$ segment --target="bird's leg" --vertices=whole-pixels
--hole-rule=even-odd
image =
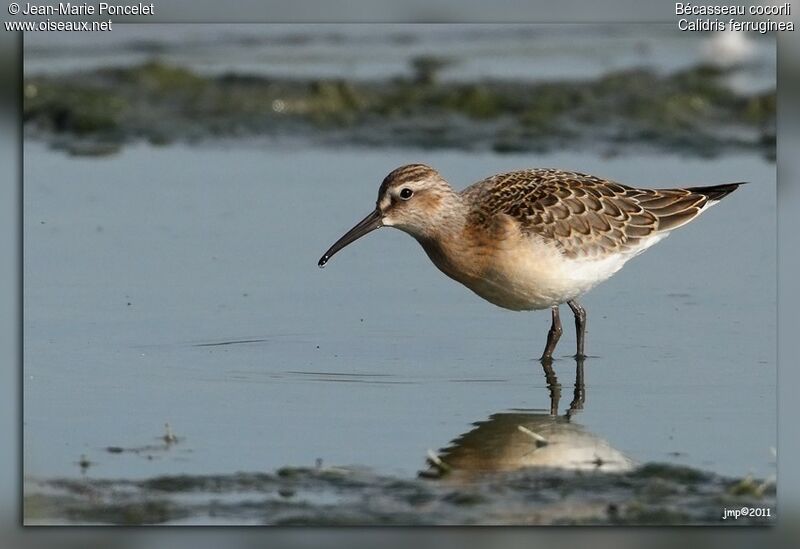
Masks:
[[[576,358],[581,359],[585,358],[584,349],[585,332],[586,322],[586,311],[576,300],[569,300],[567,303],[574,313],[576,330],[577,344],[577,349]]]
[[[563,332],[559,314],[559,310],[558,305],[551,307],[552,317],[552,324],[547,337],[546,347],[541,358],[543,362],[552,360],[552,354]]]

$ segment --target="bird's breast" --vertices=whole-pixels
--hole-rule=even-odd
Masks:
[[[498,306],[513,310],[533,310],[547,308],[577,297],[613,274],[622,264],[575,260],[567,258],[557,246],[535,235],[526,235],[510,230],[502,233],[500,238],[495,235],[462,233],[459,238],[419,240],[432,262],[446,275],[464,285],[484,299]]]

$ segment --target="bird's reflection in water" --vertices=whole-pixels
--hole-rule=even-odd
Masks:
[[[525,468],[553,468],[567,470],[618,472],[626,471],[634,467],[634,462],[597,435],[589,432],[573,421],[576,412],[582,410],[585,402],[584,367],[583,359],[577,359],[575,384],[572,401],[563,416],[558,411],[562,390],[550,361],[543,365],[550,397],[550,410],[536,413],[520,411],[505,412],[493,414],[486,420],[474,424],[475,428],[457,438],[437,455],[428,455],[429,469],[419,472],[421,476],[437,478],[451,474],[467,476],[497,471],[510,471]]]

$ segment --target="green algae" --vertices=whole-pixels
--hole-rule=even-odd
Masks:
[[[45,125],[45,129],[57,133],[67,132],[79,135],[109,133],[120,128],[122,117],[128,107],[127,101],[122,97],[109,90],[73,84],[58,87],[44,86],[28,83],[26,89],[23,116],[24,121],[34,120]]]
[[[398,145],[441,148],[490,149],[500,152],[533,151],[603,145],[656,147],[693,155],[710,156],[726,150],[758,150],[771,157],[775,148],[775,91],[740,94],[729,87],[727,71],[701,65],[667,74],[641,69],[612,72],[590,80],[531,82],[490,80],[471,82],[448,82],[437,78],[437,71],[448,62],[437,58],[415,58],[410,76],[377,81],[350,81],[339,78],[275,78],[237,74],[206,76],[156,61],[123,68],[103,69],[72,75],[30,77],[25,81],[24,121],[32,133],[45,137],[55,134],[122,143],[143,139],[155,144],[213,138],[288,135],[377,146]]]
[[[764,483],[755,481],[753,478],[748,476],[732,484],[728,489],[728,494],[737,497],[750,497],[759,499],[764,496],[765,491],[768,487],[768,485]]]
[[[200,93],[212,82],[185,68],[174,66],[151,60],[140,65],[124,69],[108,69],[100,71],[100,74],[123,85],[127,85],[141,92],[152,95],[183,94],[190,97]]]

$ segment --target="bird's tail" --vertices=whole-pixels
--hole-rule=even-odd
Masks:
[[[670,231],[684,225],[734,191],[743,183],[739,182],[709,186],[674,189],[661,189],[638,198],[639,205],[658,219],[657,231]]]
[[[710,186],[686,188],[688,189],[685,189],[693,193],[705,196],[709,201],[716,202],[727,196],[734,191],[741,185],[745,184],[747,182],[739,182],[735,183],[731,183]]]

